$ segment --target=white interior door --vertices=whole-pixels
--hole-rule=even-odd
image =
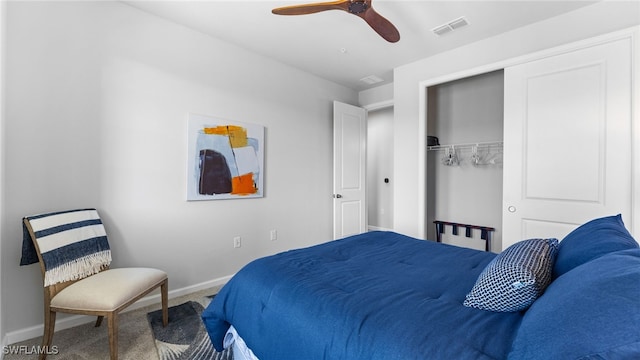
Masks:
[[[367,228],[366,183],[366,120],[367,114],[365,109],[335,101],[334,106],[334,239],[365,232]]]
[[[537,237],[554,237],[561,239],[577,226],[593,218],[621,213],[626,221],[631,222],[631,45],[628,38],[550,57],[505,69],[503,249],[522,239]]]

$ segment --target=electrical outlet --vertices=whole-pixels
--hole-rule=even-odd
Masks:
[[[240,248],[241,246],[241,244],[242,240],[240,236],[236,236],[238,237],[234,237],[233,242],[234,240],[234,248]]]
[[[270,231],[270,240],[273,241],[277,240],[277,229],[276,231],[275,229]]]

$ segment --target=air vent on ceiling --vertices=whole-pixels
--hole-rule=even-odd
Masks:
[[[369,85],[375,84],[383,81],[383,79],[379,77],[374,75],[371,75],[360,79],[360,81],[365,83]]]
[[[448,33],[453,31],[461,27],[468,25],[468,22],[465,17],[460,17],[442,25],[436,27],[431,30],[436,34],[436,35],[441,36]]]

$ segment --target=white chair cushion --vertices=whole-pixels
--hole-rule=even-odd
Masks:
[[[151,268],[121,268],[117,269],[110,269],[81,280],[67,287],[57,294],[51,301],[51,306],[60,309],[87,311],[113,311],[134,298],[144,293],[167,278],[167,274],[163,271]]]

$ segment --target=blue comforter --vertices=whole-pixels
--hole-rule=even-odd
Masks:
[[[312,359],[403,359],[506,359],[522,318],[522,313],[497,313],[464,307],[462,303],[482,270],[496,254],[415,239],[392,232],[371,232],[303,249],[293,250],[253,261],[236,274],[221,290],[202,315],[205,326],[216,349],[221,350],[224,336],[231,323],[260,360]]]

